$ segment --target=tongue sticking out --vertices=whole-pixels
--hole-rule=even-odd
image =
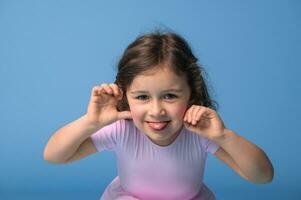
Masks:
[[[157,130],[162,130],[167,126],[168,122],[148,122],[148,124],[152,129]]]

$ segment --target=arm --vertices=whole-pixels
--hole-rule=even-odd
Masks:
[[[83,116],[76,120],[68,124],[60,129],[51,137],[46,146],[44,150],[44,159],[50,162],[57,163],[66,163],[83,158],[97,151],[90,137],[94,133],[101,128],[120,119],[132,118],[129,111],[119,112],[117,110],[117,103],[123,96],[121,91],[116,84],[103,84],[103,85],[94,87],[92,91],[87,113]]]
[[[49,141],[44,150],[44,159],[50,162],[55,163],[65,163],[85,157],[89,155],[97,152],[97,151],[91,140],[89,136],[95,132],[101,127],[94,126],[90,124],[87,120],[87,116],[85,115],[80,118],[74,121],[60,129],[51,137]],[[77,156],[77,159],[73,158]]]
[[[232,169],[239,175],[245,179],[248,180],[248,179],[242,172],[238,166],[227,152],[221,147],[213,154],[218,158],[218,159],[222,161]]]
[[[257,183],[266,183],[272,181],[274,172],[273,167],[270,161],[266,155],[263,150],[262,150],[254,144],[249,141],[238,135],[234,132],[226,128],[218,115],[215,111],[211,109],[206,107],[193,105],[186,112],[184,118],[184,124],[186,128],[220,145],[220,148],[215,154],[219,159],[223,161],[233,169],[244,178],[252,182]]]
[[[218,144],[222,147],[215,153],[215,156],[227,164],[239,174],[246,179],[252,182],[257,183],[267,183],[272,181],[274,172],[273,167],[270,161],[263,150],[262,150],[254,144],[245,139],[234,132],[230,130],[225,128],[223,136],[214,139],[213,141]]]

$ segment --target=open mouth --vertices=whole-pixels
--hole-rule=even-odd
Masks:
[[[157,122],[147,121],[148,126],[152,129],[156,131],[161,131],[165,129],[169,123],[171,121],[163,121]]]

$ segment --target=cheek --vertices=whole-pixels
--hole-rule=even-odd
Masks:
[[[178,106],[171,111],[173,116],[180,117],[178,118],[183,118],[185,113],[187,109],[187,106],[185,105],[181,105],[179,106]]]
[[[133,106],[131,106],[130,109],[131,115],[134,121],[137,121],[143,117],[143,109],[139,109],[139,107]]]

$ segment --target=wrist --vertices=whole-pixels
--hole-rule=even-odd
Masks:
[[[239,136],[229,129],[225,128],[224,128],[223,132],[220,136],[210,139],[214,142],[220,145],[221,146],[225,145],[224,144],[229,142],[238,137]]]
[[[87,115],[86,113],[85,115],[84,115],[80,118],[82,126],[90,132],[93,132],[98,130],[103,127],[100,123],[90,120],[88,116]]]

